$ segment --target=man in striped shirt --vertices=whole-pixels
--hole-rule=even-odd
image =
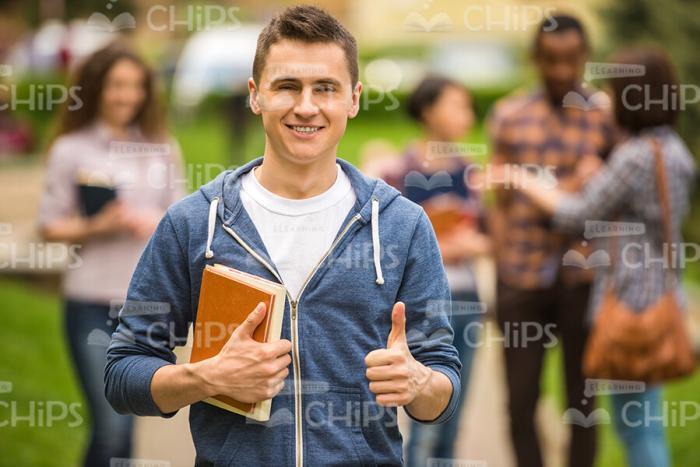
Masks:
[[[592,275],[586,268],[561,265],[566,250],[577,249],[586,257],[586,242],[581,238],[567,237],[553,230],[548,216],[522,194],[508,187],[497,190],[497,204],[492,221],[496,246],[498,281],[498,321],[504,335],[511,432],[518,466],[542,466],[542,461],[533,420],[539,392],[539,383],[544,351],[553,344],[550,331],[555,331],[562,340],[567,394],[567,406],[588,416],[593,406],[593,402],[584,400],[584,380],[581,369],[581,359],[588,333],[585,317]],[[583,168],[604,158],[612,145],[613,131],[609,114],[601,105],[602,95],[589,93],[581,83],[581,74],[589,49],[585,31],[577,19],[564,15],[547,18],[539,28],[534,41],[533,56],[543,87],[531,94],[509,97],[497,103],[489,121],[489,127],[494,143],[494,162],[498,164],[514,164],[534,168],[561,188],[576,189],[583,183]],[[568,465],[592,466],[595,454],[595,428],[573,425]]]

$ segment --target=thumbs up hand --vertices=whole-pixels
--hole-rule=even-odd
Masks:
[[[392,327],[387,340],[387,345],[385,349],[376,349],[366,355],[365,362],[367,367],[366,376],[369,381],[369,388],[376,396],[377,403],[384,406],[402,406],[410,404],[428,384],[432,374],[431,370],[414,359],[409,349],[406,334],[406,325],[405,304],[398,301],[394,306],[392,312]]]

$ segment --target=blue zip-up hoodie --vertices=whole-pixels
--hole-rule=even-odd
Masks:
[[[281,337],[292,341],[292,366],[283,391],[273,398],[270,421],[260,423],[202,402],[190,406],[190,426],[197,454],[196,466],[257,465],[402,465],[402,442],[395,409],[378,405],[366,379],[364,358],[370,351],[385,347],[392,324],[390,311],[397,300],[406,303],[406,330],[410,351],[419,362],[448,376],[454,389],[447,408],[432,423],[440,423],[454,415],[460,392],[459,361],[449,320],[449,291],[434,233],[425,212],[383,181],[367,178],[350,164],[338,158],[354,189],[357,199],[332,246],[308,279],[297,297],[287,297]],[[281,283],[280,277],[239,197],[241,176],[263,161],[259,158],[233,171],[226,171],[194,193],[172,206],[164,216],[140,259],[129,286],[127,301],[120,313],[120,322],[108,350],[105,372],[106,398],[119,413],[165,416],[154,403],[149,386],[156,369],[175,362],[173,347],[186,344],[189,325],[195,321],[203,268],[208,264],[219,263]]]

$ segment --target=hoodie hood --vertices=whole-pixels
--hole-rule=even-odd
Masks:
[[[380,224],[380,213],[401,193],[381,180],[367,177],[352,165],[343,159],[337,158],[336,161],[348,177],[355,192],[356,198],[355,206],[349,216],[357,215],[359,223],[371,223],[373,254],[373,258],[377,285],[383,285],[384,281],[381,265],[381,248],[379,232]],[[221,173],[212,181],[202,186],[200,191],[209,203],[207,241],[205,254],[207,259],[213,258],[215,254],[211,247],[217,224],[217,220],[230,228],[243,207],[240,197],[241,176],[262,164],[264,158],[260,157],[234,170],[228,170]]]

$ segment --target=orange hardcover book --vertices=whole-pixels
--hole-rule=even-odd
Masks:
[[[259,342],[271,342],[280,339],[287,290],[281,284],[222,265],[218,264],[213,266],[206,265],[203,273],[196,321],[193,334],[194,338],[190,362],[197,362],[217,355],[238,325],[242,323],[261,301],[268,305],[264,321],[254,331],[253,338]],[[252,404],[238,401],[228,396],[218,395],[203,401],[258,421],[268,421],[270,416],[271,399]]]
[[[464,208],[464,201],[446,197],[439,198],[435,198],[429,202],[424,203],[423,207],[432,225],[437,238],[440,240],[445,237],[452,235],[455,231],[459,232],[461,228],[468,227],[475,228],[475,221]]]

